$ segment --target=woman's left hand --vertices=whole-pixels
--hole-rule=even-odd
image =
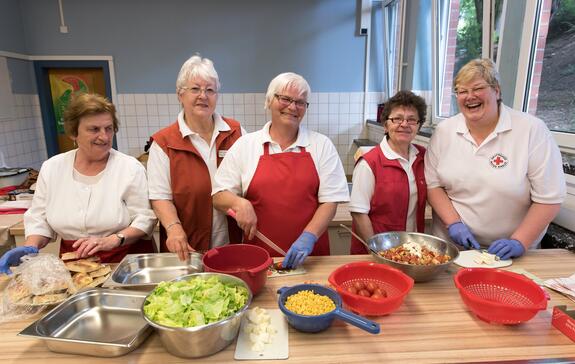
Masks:
[[[74,242],[73,247],[76,251],[78,258],[85,258],[93,255],[99,251],[107,251],[113,249],[119,245],[119,239],[115,235],[111,235],[107,237],[95,237],[81,238]]]
[[[522,243],[517,240],[513,239],[500,239],[493,242],[490,246],[488,250],[489,253],[497,255],[500,259],[505,260],[512,258],[518,257],[524,254],[525,248]]]

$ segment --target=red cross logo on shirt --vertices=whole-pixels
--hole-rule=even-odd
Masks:
[[[504,156],[504,155],[500,153],[497,153],[490,158],[490,163],[492,167],[497,169],[502,168],[508,165],[508,158]]]

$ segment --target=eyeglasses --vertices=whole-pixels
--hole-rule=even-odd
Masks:
[[[283,107],[287,107],[291,105],[291,103],[294,103],[297,108],[304,109],[308,107],[309,103],[303,100],[296,100],[290,97],[282,95],[276,94],[274,94],[274,97],[276,97],[278,101]]]
[[[465,98],[471,94],[472,92],[474,95],[478,95],[484,92],[487,88],[491,87],[490,85],[486,84],[484,85],[476,86],[476,87],[469,89],[456,89],[454,92],[456,96],[457,97],[461,98]]]
[[[394,117],[392,118],[391,118],[386,119],[390,121],[394,124],[398,125],[402,123],[404,121],[408,122],[406,123],[411,126],[416,125],[420,122],[419,121],[418,119],[410,118],[398,117]]]
[[[184,86],[179,88],[190,92],[192,95],[197,96],[201,94],[203,92],[207,97],[211,97],[215,95],[217,91],[211,88],[205,88],[205,89],[198,87],[186,87]]]

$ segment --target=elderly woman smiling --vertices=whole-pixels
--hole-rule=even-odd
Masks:
[[[329,255],[329,241],[325,230],[336,212],[337,203],[349,200],[346,180],[342,165],[333,143],[325,136],[307,129],[300,124],[308,107],[307,99],[311,92],[307,81],[300,75],[293,73],[282,73],[271,81],[266,94],[266,107],[271,113],[271,121],[264,125],[263,129],[240,138],[228,152],[216,175],[214,190],[214,205],[223,212],[231,208],[236,212],[238,224],[245,232],[247,242],[264,247],[274,256],[278,254],[254,236],[256,228],[287,252],[283,267],[295,267],[301,264],[309,254],[318,255]]]
[[[211,60],[196,55],[189,58],[182,66],[176,82],[177,97],[183,107],[175,122],[154,134],[148,162],[148,172],[151,204],[162,225],[160,232],[160,247],[163,252],[167,251],[176,252],[181,260],[186,260],[189,251],[203,250],[233,242],[241,242],[242,234],[234,219],[227,220],[225,214],[213,209],[211,195],[213,179],[216,171],[226,152],[241,135],[242,130],[238,121],[223,117],[215,111],[218,98],[219,78]]]
[[[150,235],[157,220],[149,205],[145,170],[141,163],[134,158],[112,149],[113,138],[118,129],[118,122],[114,105],[101,96],[93,94],[79,94],[72,99],[64,114],[64,126],[67,135],[77,144],[78,148],[55,156],[44,162],[40,171],[31,208],[24,215],[26,239],[25,244],[6,253],[0,260],[0,272],[9,273],[9,266],[17,265],[22,255],[39,252],[56,234],[62,237],[60,253],[75,251],[77,258],[98,255],[103,262],[119,262],[127,253],[150,253],[155,251],[154,242],[145,238]]]
[[[408,91],[401,91],[385,102],[382,114],[386,134],[380,144],[359,159],[353,173],[353,187],[350,204],[354,230],[366,241],[375,234],[390,231],[424,231],[424,214],[427,195],[423,164],[425,149],[421,146],[412,143],[426,116],[426,104],[423,98]],[[366,248],[354,236],[350,250],[352,254],[367,254]]]
[[[529,247],[537,247],[545,232],[548,225],[558,213],[566,191],[561,155],[552,135],[542,121],[528,114],[516,111],[502,104],[499,76],[492,61],[488,59],[476,59],[463,66],[454,80],[454,87],[460,114],[441,122],[433,133],[425,160],[425,173],[428,186],[428,199],[434,210],[433,229],[434,235],[451,238],[454,242],[467,248],[489,247],[488,251],[504,259],[521,256]]]

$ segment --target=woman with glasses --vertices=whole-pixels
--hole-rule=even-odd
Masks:
[[[271,112],[271,121],[265,124],[263,129],[240,138],[229,151],[217,172],[213,191],[214,205],[221,211],[233,210],[236,214],[238,225],[243,229],[247,242],[263,247],[273,256],[279,255],[255,236],[256,228],[287,253],[283,263],[283,267],[292,268],[299,266],[308,255],[330,255],[329,244],[326,228],[335,214],[338,202],[347,202],[349,197],[344,170],[334,145],[326,136],[306,129],[301,123],[308,106],[307,100],[311,92],[309,85],[303,77],[294,73],[282,73],[272,80],[267,90],[265,107]]]
[[[390,231],[424,231],[424,216],[427,189],[424,174],[423,162],[425,150],[422,146],[412,143],[426,117],[426,104],[423,98],[408,91],[400,91],[384,103],[381,117],[384,121],[385,135],[380,144],[359,158],[353,173],[353,189],[351,194],[350,209],[353,221],[353,228],[366,242],[375,234]],[[350,249],[351,254],[368,254],[365,246],[354,237]]]
[[[226,153],[243,132],[238,121],[220,116],[215,110],[220,86],[218,75],[211,60],[195,55],[188,59],[182,66],[176,82],[177,97],[182,106],[182,110],[174,123],[152,135],[153,142],[149,150],[148,171],[149,189],[151,204],[162,225],[160,229],[160,251],[176,252],[181,260],[187,259],[188,253],[195,250],[205,250],[232,242],[241,242],[241,231],[233,220],[213,208],[211,194],[213,178],[217,169]]]
[[[566,191],[561,155],[552,135],[544,123],[535,117],[512,109],[502,104],[499,76],[492,61],[488,59],[478,59],[468,62],[458,73],[453,83],[460,113],[440,123],[433,133],[426,156],[425,167],[429,201],[434,211],[433,234],[452,240],[463,247],[477,249],[487,246],[489,252],[505,259],[521,256],[529,248],[538,246],[549,224],[558,213]]]

